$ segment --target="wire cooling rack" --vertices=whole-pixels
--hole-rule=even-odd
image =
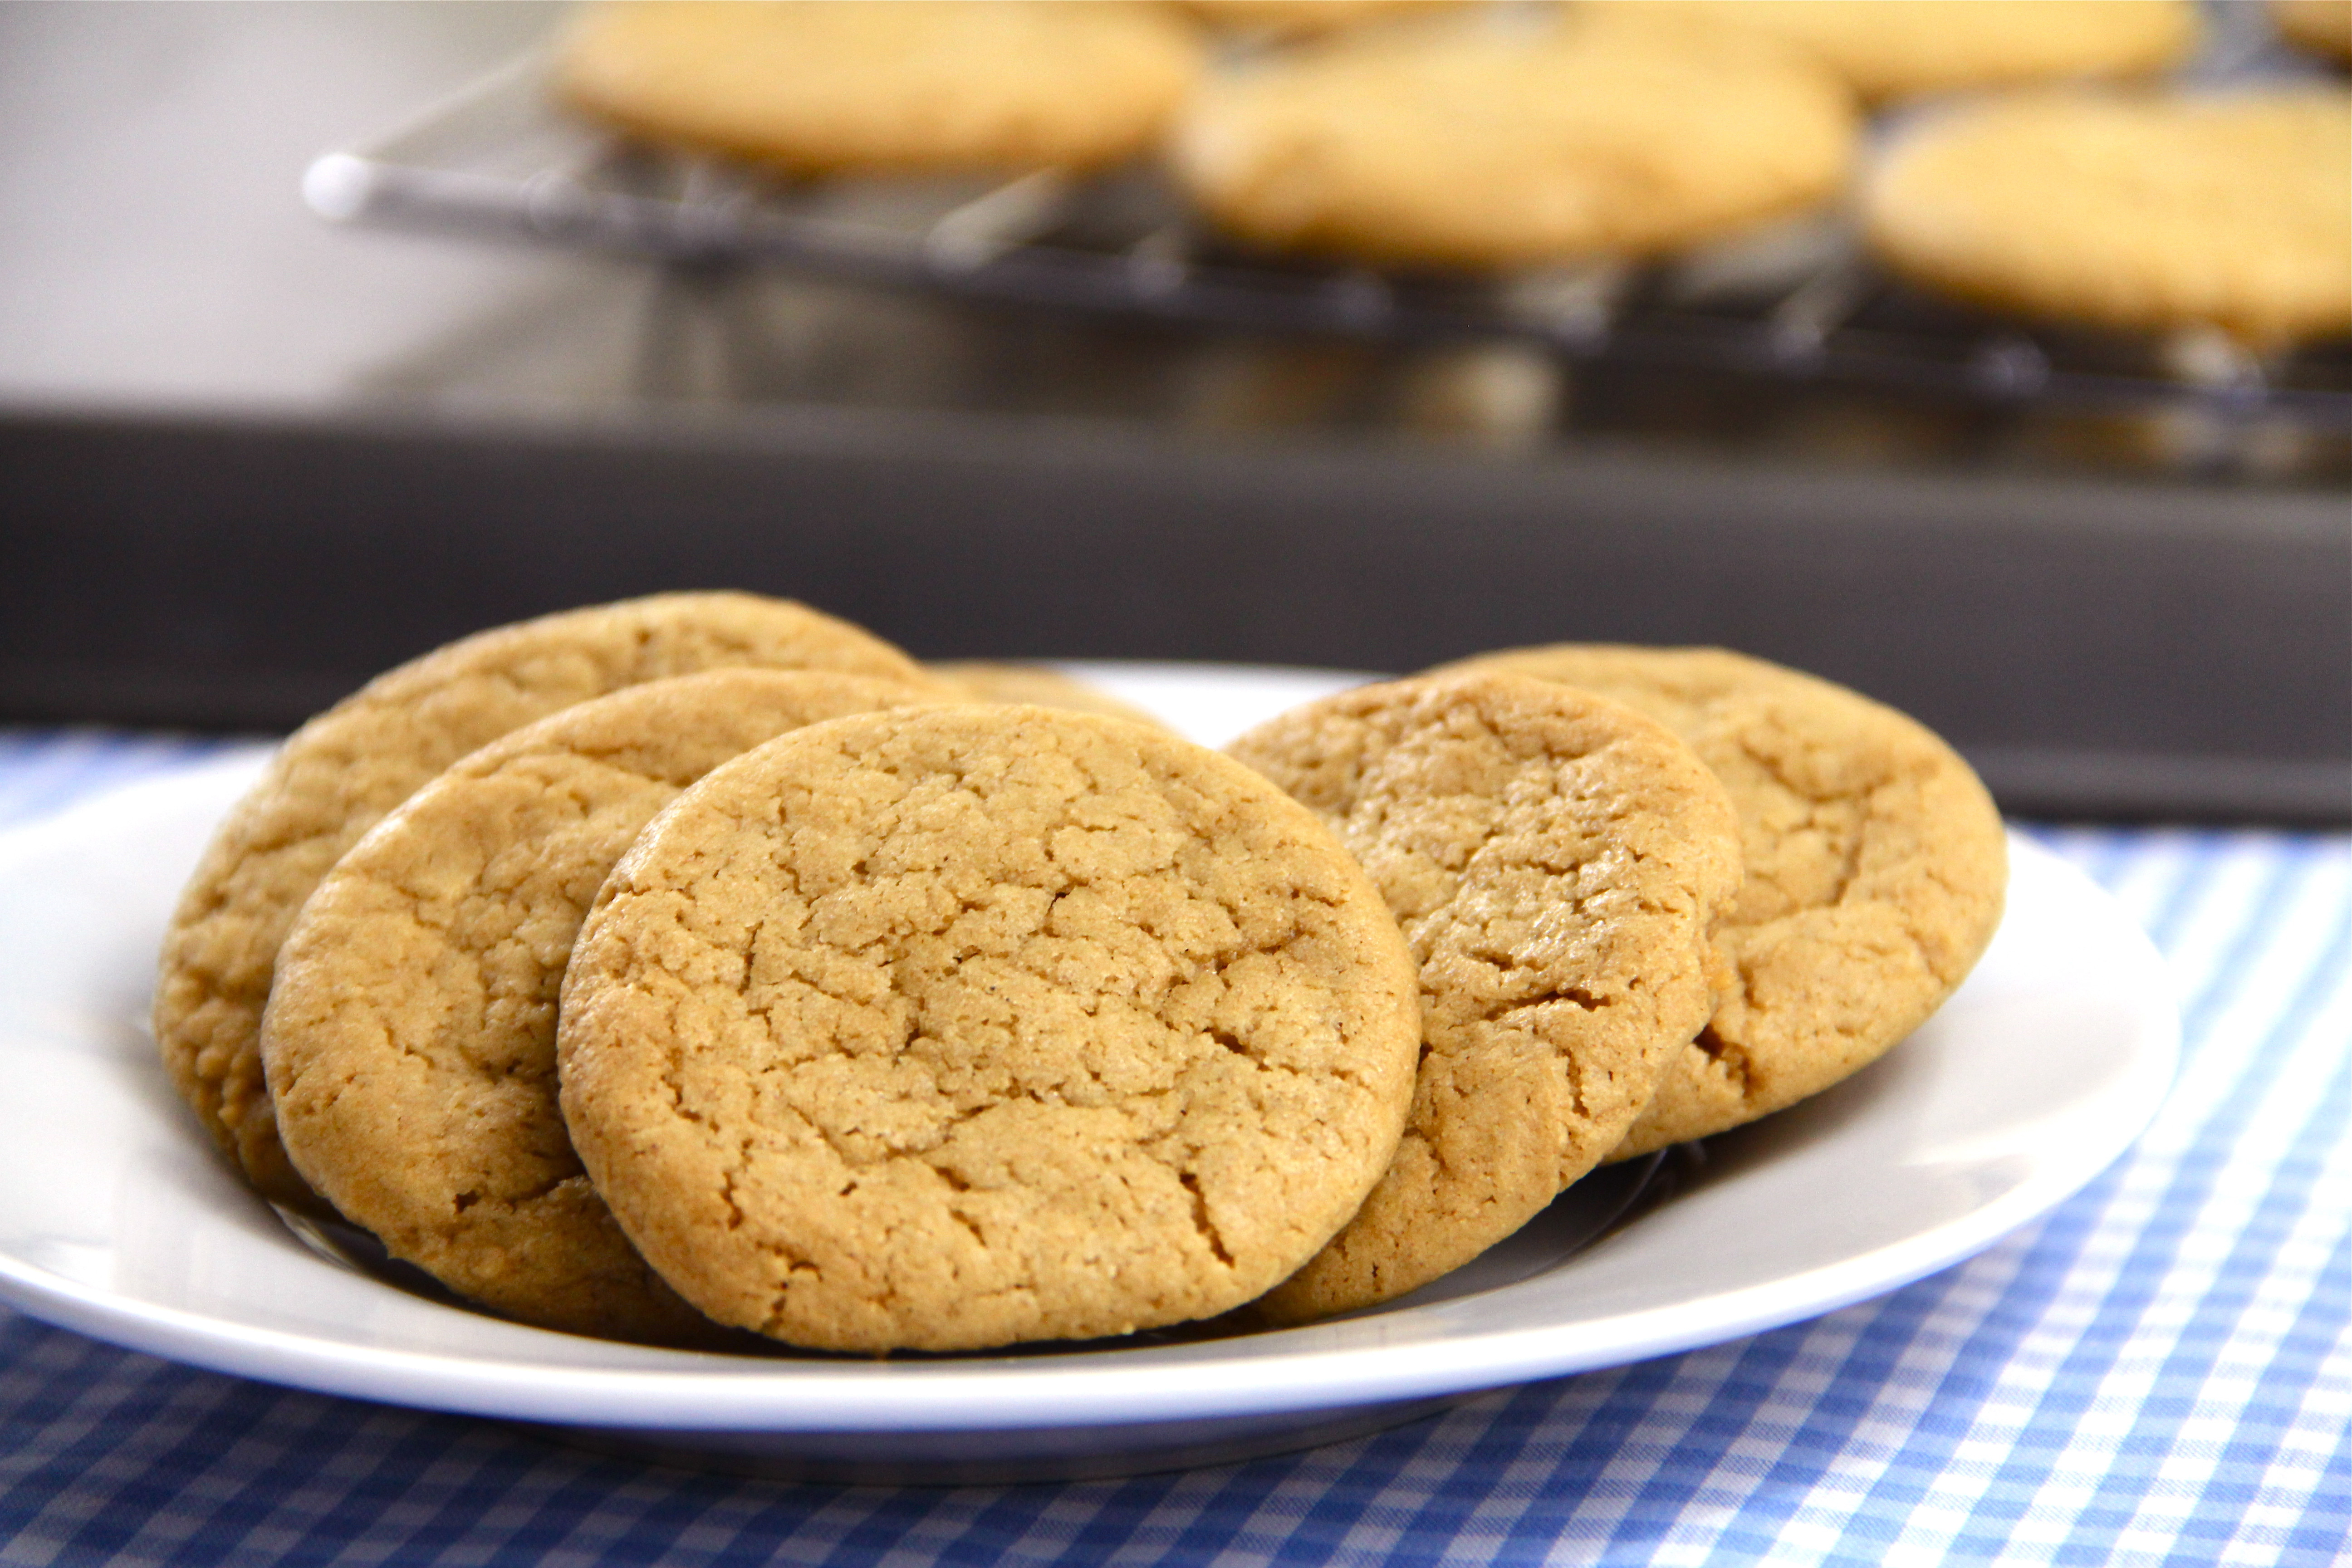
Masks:
[[[908,178],[791,182],[745,165],[643,147],[562,112],[547,94],[544,59],[520,60],[374,142],[319,157],[303,177],[310,206],[331,220],[657,257],[683,264],[768,263],[808,273],[1034,307],[1183,323],[1398,341],[1520,340],[1571,358],[1772,379],[1882,387],[1895,393],[2017,405],[2141,407],[2187,404],[2234,416],[2283,418],[2332,431],[2352,430],[2352,343],[2257,357],[2212,331],[2147,338],[2058,330],[1951,305],[1906,289],[1868,261],[1848,224],[1834,216],[1796,221],[1654,266],[1612,262],[1488,279],[1421,278],[1275,261],[1223,245],[1149,169],[1081,178],[1045,170],[998,180]]]

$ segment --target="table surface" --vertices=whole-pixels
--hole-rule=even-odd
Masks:
[[[685,1472],[577,1452],[497,1424],[297,1393],[133,1354],[0,1309],[0,1564],[306,1563],[652,1564],[1207,1563],[2336,1563],[2352,1535],[2352,836],[2043,826],[2031,830],[2114,892],[2164,952],[2184,1009],[2185,1060],[2168,1104],[2136,1148],[2074,1200],[1975,1258],[1873,1302],[1698,1352],[1492,1394],[1370,1439],[1244,1465],[1118,1481],[953,1489],[800,1486]],[[0,828],[207,754],[207,745],[166,736],[0,731]]]

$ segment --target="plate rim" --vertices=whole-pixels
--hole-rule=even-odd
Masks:
[[[2012,872],[2021,862],[2105,908],[2131,962],[2155,982],[2133,1014],[2134,1070],[2121,1076],[2096,1137],[2045,1158],[2012,1189],[1926,1229],[1822,1265],[1686,1300],[1576,1321],[1384,1343],[1376,1329],[1352,1342],[1283,1346],[1289,1338],[1328,1334],[1331,1323],[1250,1335],[1254,1353],[1234,1360],[1153,1359],[1152,1347],[946,1362],[750,1363],[737,1355],[646,1350],[667,1366],[599,1367],[495,1360],[485,1355],[358,1345],[137,1300],[0,1252],[0,1298],[34,1317],[118,1345],[219,1372],[333,1395],[500,1418],[669,1431],[935,1432],[1112,1426],[1292,1414],[1471,1393],[1685,1352],[1812,1318],[1895,1289],[1972,1256],[2077,1194],[2137,1141],[2169,1094],[2179,1068],[2179,1018],[2159,953],[2116,900],[2061,857],[2011,829]],[[104,792],[0,834],[0,877],[46,842],[137,811],[161,813],[205,788],[226,791],[259,773],[268,753],[243,749]],[[1266,667],[1191,667],[1216,678]],[[1266,668],[1286,677],[1336,673]],[[517,1334],[551,1332],[505,1322]]]

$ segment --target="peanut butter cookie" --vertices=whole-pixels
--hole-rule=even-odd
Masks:
[[[1487,654],[1444,669],[1514,671],[1601,693],[1649,713],[1686,740],[1723,781],[1739,815],[1747,879],[1715,938],[1737,981],[1696,1041],[1680,1054],[1649,1109],[1613,1157],[1622,1158],[1734,1127],[1819,1091],[1877,1058],[1927,1018],[1974,966],[1999,922],[2006,883],[2005,837],[1997,810],[1970,769],[1945,742],[1905,715],[1827,681],[1721,649],[1564,645]]]
[[[558,60],[557,91],[576,107],[646,138],[734,154],[803,174],[1098,166],[1143,153],[1193,81],[1202,52],[1193,30],[1171,12],[1104,0],[644,0],[594,7],[584,14]]]
[[[1601,0],[1670,21],[1753,29],[1802,47],[1842,75],[1865,98],[1880,100],[1925,93],[2059,78],[2142,75],[2177,66],[2196,50],[2202,29],[2192,0]]]
[[[1313,816],[1231,760],[1139,724],[1034,707],[957,705],[839,719],[792,732],[715,771],[656,818],[608,881],[577,942],[561,1003],[562,1103],[582,1160],[637,1248],[683,1296],[715,1319],[801,1345],[841,1351],[949,1350],[1117,1334],[1226,1310],[1267,1289],[1314,1253],[1351,1215],[1390,1160],[1411,1098],[1418,1034],[1412,960],[1377,891]]]
[[[1869,243],[1892,268],[1924,286],[1993,307],[2095,326],[2147,331],[2210,325],[2260,346],[2352,332],[2352,92],[2311,87],[2207,95],[2137,95],[2054,88],[1974,105],[1927,120],[1895,142],[1865,183],[1864,214]]]
[[[1738,824],[1722,787],[1687,747],[1654,721],[1612,701],[1520,675],[1483,673],[1365,687],[1301,707],[1243,735],[1228,749],[1325,818],[1370,873],[1404,931],[1418,965],[1424,1040],[1410,1121],[1393,1163],[1355,1219],[1311,1262],[1253,1309],[1274,1321],[1299,1321],[1387,1300],[1442,1276],[1514,1232],[1621,1142],[1648,1102],[1661,1074],[1703,1025],[1712,1005],[1708,927],[1739,886]]]
[[[818,721],[927,699],[918,688],[852,675],[734,668],[652,681],[565,709],[470,754],[409,798],[341,858],[307,902],[279,953],[262,1040],[279,1132],[297,1170],[345,1216],[456,1290],[518,1320],[573,1333],[689,1343],[718,1331],[645,1268],[592,1188],[568,1141],[556,1098],[556,1001],[573,939],[597,889],[647,822],[687,786],[722,762],[784,731]]]
[[[1601,256],[1649,255],[1712,237],[1822,202],[1843,184],[1855,145],[1856,112],[1850,92],[1824,68],[1766,38],[1583,16],[1532,38],[1465,27],[1347,38],[1209,80],[1173,130],[1171,154],[1180,184],[1222,227],[1253,245],[1387,265],[1487,269],[1538,267]]]
[[[919,667],[894,647],[849,625],[797,605],[738,593],[668,595],[570,612],[477,634],[388,672],[299,729],[216,832],[183,896],[164,939],[153,1012],[154,1036],[179,1091],[259,1191],[279,1202],[306,1203],[311,1194],[286,1159],[274,1122],[257,1044],[278,948],[304,901],[338,858],[376,821],[461,756],[512,730],[578,701],[656,678],[735,665],[825,668],[925,684]]]

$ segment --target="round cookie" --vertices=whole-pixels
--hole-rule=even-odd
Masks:
[[[1263,1291],[1310,1256],[1353,1212],[1390,1160],[1411,1095],[1419,1036],[1412,962],[1377,890],[1313,816],[1238,763],[1128,721],[1031,707],[958,705],[835,720],[785,735],[715,771],[656,820],[608,881],[577,942],[562,995],[559,1043],[562,1106],[582,1159],[632,1240],[678,1292],[715,1319],[801,1345],[838,1351],[949,1350],[1116,1334],[1223,1311]]]
[[[2067,77],[2139,75],[2165,69],[2184,61],[2200,44],[2201,28],[2192,0],[1606,0],[1660,17],[1705,26],[1734,26],[1764,33],[1807,50],[1844,78],[1864,97],[1875,100],[1959,89]]]
[[[1442,669],[1513,671],[1603,694],[1649,713],[1684,738],[1723,781],[1739,815],[1747,881],[1714,934],[1733,982],[1699,1038],[1680,1056],[1640,1121],[1612,1158],[1623,1158],[1734,1127],[1818,1092],[1875,1058],[1927,1019],[1973,967],[2000,921],[2006,881],[2005,837],[1997,810],[1969,766],[1941,740],[1905,715],[1824,680],[1723,649],[1565,645],[1490,653]]]
[[[556,996],[579,925],[604,879],[654,815],[714,766],[779,734],[820,720],[937,698],[899,683],[832,673],[732,668],[651,681],[567,708],[469,754],[406,800],[341,858],[309,900],[279,952],[263,1029],[263,1049],[280,1137],[298,1171],[342,1215],[457,1291],[518,1320],[565,1331],[655,1342],[698,1342],[716,1331],[644,1266],[590,1184],[566,1136],[556,1096]]]
[[[1302,706],[1245,733],[1227,749],[1324,817],[1370,873],[1403,929],[1418,966],[1424,1041],[1409,1126],[1382,1183],[1331,1245],[1253,1309],[1273,1321],[1302,1321],[1390,1300],[1452,1270],[1514,1232],[1622,1142],[1669,1064],[1704,1024],[1712,1005],[1708,927],[1740,885],[1738,826],[1722,787],[1689,749],[1656,723],[1617,703],[1519,675],[1477,674],[1369,686]]]
[[[1101,714],[1164,728],[1155,716],[1045,665],[982,661],[933,661],[926,665],[927,673],[964,698],[980,701],[1022,703]]]
[[[1865,183],[1864,216],[1870,245],[1894,269],[1922,285],[1997,308],[2106,328],[2159,331],[2210,324],[2261,346],[2352,331],[2352,93],[2315,88],[2206,96],[2138,96],[2060,89],[2016,95],[1938,115],[1897,141]]]
[[[1220,226],[1249,244],[1384,265],[1479,268],[1529,268],[1599,256],[1651,254],[1713,237],[1821,202],[1843,185],[1852,161],[1857,119],[1850,93],[1825,70],[1759,37],[1633,23],[1601,13],[1528,38],[1465,27],[1345,39],[1211,80],[1196,94],[1172,132],[1170,157],[1181,185]]]
[[[216,831],[182,897],[163,941],[152,1019],[155,1037],[178,1090],[260,1192],[279,1202],[306,1203],[311,1194],[283,1155],[265,1084],[257,1041],[277,950],[303,902],[341,854],[383,815],[460,757],[506,732],[573,703],[651,679],[732,665],[824,668],[929,684],[916,662],[868,633],[796,604],[731,593],[667,595],[569,612],[477,634],[390,671],[299,728]]]
[[[556,90],[573,106],[642,136],[749,158],[798,174],[1100,166],[1145,152],[1198,74],[1201,48],[1193,31],[1176,16],[1142,5],[1006,0],[641,0],[592,8],[570,35],[557,64]]]

